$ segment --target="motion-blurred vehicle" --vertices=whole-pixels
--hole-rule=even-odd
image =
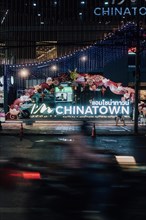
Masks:
[[[69,146],[72,139],[67,138],[58,139],[52,140],[44,150],[44,152],[38,151],[38,155],[32,159],[28,158],[12,158],[0,160],[0,188],[12,189],[15,187],[20,187],[24,190],[31,190],[29,197],[32,207],[41,207],[43,211],[38,214],[37,212],[38,219],[42,219],[42,214],[47,217],[52,220],[57,220],[61,219],[65,220],[70,219],[75,219],[79,220],[84,219],[89,219],[85,213],[90,213],[89,206],[89,202],[91,186],[86,182],[86,178],[97,176],[99,178],[98,187],[95,186],[99,192],[99,202],[101,206],[104,206],[104,214],[108,220],[142,220],[146,219],[146,213],[145,209],[146,199],[146,193],[145,189],[146,181],[146,168],[145,164],[137,164],[132,156],[127,157],[122,155],[116,155],[112,152],[104,150],[94,150],[96,154],[100,153],[109,157],[113,163],[107,164],[101,163],[88,166],[82,172],[83,176],[70,169],[66,169],[64,161],[66,150]],[[39,158],[41,152],[46,154],[46,152],[51,155],[46,155],[45,159],[43,160]],[[41,140],[31,147],[38,149],[41,145]],[[32,209],[30,213],[30,220],[32,215],[36,213],[36,209]],[[47,216],[53,216],[50,218]]]
[[[17,186],[26,186],[30,185],[30,186],[34,185],[39,182],[43,181],[52,180],[56,175],[59,179],[58,174],[58,170],[61,170],[63,165],[63,161],[65,152],[65,148],[69,144],[63,140],[65,139],[60,140],[58,139],[52,139],[47,142],[45,142],[46,146],[42,151],[42,141],[38,141],[34,142],[32,148],[37,151],[37,153],[35,152],[30,155],[27,156],[29,157],[23,157],[1,158],[0,161],[0,187],[4,187],[7,188]]]

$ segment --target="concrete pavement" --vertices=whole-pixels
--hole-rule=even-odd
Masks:
[[[22,135],[27,134],[34,134],[61,135],[59,134],[64,135],[69,134],[76,133],[80,132],[80,127],[82,123],[82,121],[71,119],[73,120],[42,120],[26,119],[24,120],[7,120],[3,123],[2,124],[0,132],[1,135],[4,134]],[[93,128],[93,124],[95,124],[95,131],[97,135],[135,135],[134,132],[134,123],[130,119],[126,119],[126,126],[123,126],[123,124],[121,121],[117,127],[114,119],[108,119],[102,118],[104,119],[88,120],[89,123],[88,128],[88,134],[92,136]],[[146,125],[139,125],[138,128],[138,134],[141,135],[145,135],[146,133]]]

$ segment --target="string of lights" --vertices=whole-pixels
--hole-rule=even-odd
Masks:
[[[33,71],[42,70],[46,69],[51,72],[52,71],[56,73],[54,74],[58,74],[61,72],[68,72],[68,69],[72,69],[77,68],[79,72],[98,72],[103,70],[104,66],[108,64],[108,63],[120,58],[128,53],[128,47],[133,46],[131,43],[133,44],[135,43],[134,38],[136,27],[135,23],[131,22],[129,22],[114,33],[110,33],[102,40],[94,43],[93,45],[87,46],[82,49],[77,50],[72,53],[63,56],[58,58],[54,59],[47,60],[43,62],[33,63],[21,64],[9,65],[9,68],[13,70],[13,71],[22,68],[31,68],[32,70]],[[130,40],[133,39],[133,41]]]

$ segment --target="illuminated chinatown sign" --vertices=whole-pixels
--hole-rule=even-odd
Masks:
[[[104,100],[98,101],[92,101],[91,105],[86,106],[80,105],[74,105],[58,104],[55,108],[51,108],[45,104],[44,103],[40,105],[34,104],[31,109],[31,115],[35,116],[39,116],[41,115],[46,117],[47,115],[56,116],[91,116],[95,117],[104,116],[113,116],[119,114],[117,113],[121,113],[124,115],[129,115],[130,111],[130,105],[129,101],[113,101],[112,99],[108,100],[109,101],[102,99]]]
[[[113,0],[111,4],[112,4],[112,7],[96,7],[94,10],[94,14],[97,16],[115,16],[119,15],[124,16],[128,15],[131,16],[137,16],[138,14],[142,16],[145,16],[146,14],[146,7],[138,7],[134,6],[129,8],[130,7],[121,7],[121,5],[127,0],[121,0],[118,4],[117,2],[117,7],[113,6],[116,4],[116,0]],[[136,2],[136,0],[131,0],[131,2]]]

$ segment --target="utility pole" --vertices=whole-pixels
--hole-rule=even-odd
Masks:
[[[136,26],[137,24],[136,35],[136,55],[135,62],[136,66],[135,71],[135,107],[134,124],[134,133],[137,134],[138,134],[138,108],[139,98],[139,94],[140,78],[140,25],[139,14],[137,15],[137,19]],[[139,8],[139,1],[137,1],[137,8]]]
[[[5,63],[3,65],[3,70],[4,84],[4,110],[6,114],[8,111],[8,78],[7,71],[7,67],[9,63],[8,55],[8,51],[6,48],[5,53]]]
[[[4,83],[4,112],[7,113],[8,111],[8,93],[7,78],[7,68],[6,64],[3,65],[3,69]]]

